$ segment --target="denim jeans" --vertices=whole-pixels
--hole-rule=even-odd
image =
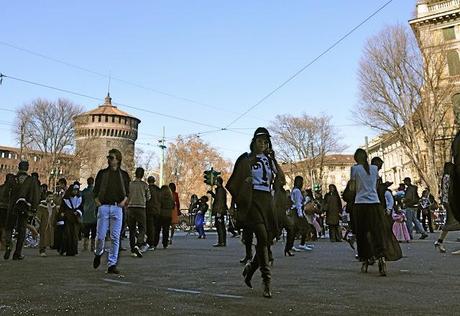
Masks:
[[[407,208],[403,211],[405,211],[406,217],[406,225],[410,234],[412,239],[412,231],[415,224],[416,233],[424,234],[426,233],[417,217],[416,216],[417,210],[414,208]]]
[[[104,252],[105,238],[108,230],[110,230],[111,247],[110,248],[108,258],[108,267],[113,266],[117,264],[118,259],[120,236],[122,226],[123,212],[121,207],[114,205],[102,205],[98,208],[97,223],[97,236],[95,254],[98,255],[102,255]]]

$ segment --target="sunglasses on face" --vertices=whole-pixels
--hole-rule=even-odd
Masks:
[[[108,158],[107,159],[111,161],[117,158],[115,157],[110,155],[106,157]]]

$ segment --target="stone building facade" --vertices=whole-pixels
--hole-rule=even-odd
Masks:
[[[49,160],[51,157],[41,152],[27,149],[23,149],[21,157],[29,162],[29,173],[37,172],[41,183],[49,184],[50,190],[55,184],[59,178],[65,178],[71,182],[79,179],[79,172],[78,168],[75,164],[73,155],[62,154],[57,160],[56,169],[49,171]],[[0,146],[0,183],[3,183],[8,173],[16,174],[18,170],[18,165],[21,160],[20,148]]]
[[[112,99],[108,93],[104,103],[97,108],[88,112],[82,114],[74,118],[75,126],[75,130],[76,150],[75,155],[79,162],[80,166],[80,181],[86,184],[86,179],[91,176],[95,176],[99,170],[107,166],[107,155],[109,150],[113,148],[120,150],[123,156],[122,168],[132,175],[134,168],[134,162],[135,142],[138,137],[138,126],[141,121],[137,118],[127,113],[122,111],[112,104]]]
[[[300,175],[304,177],[304,185],[308,188],[312,188],[315,186],[319,186],[325,193],[329,184],[335,184],[339,192],[344,190],[349,179],[351,167],[355,164],[353,155],[341,154],[331,154],[324,157],[322,163],[317,158],[314,162],[310,160],[293,163],[287,163],[282,165],[282,169],[286,175],[286,188],[292,188],[293,186],[295,176]]]
[[[408,22],[417,39],[420,49],[431,49],[447,56],[446,75],[455,83],[451,99],[452,108],[447,114],[444,123],[439,130],[436,143],[437,169],[442,170],[444,162],[450,160],[450,144],[459,127],[460,119],[460,0],[418,0],[416,6],[415,17]],[[386,181],[394,182],[394,187],[407,176],[412,178],[415,183],[421,184],[418,174],[397,138],[390,134],[382,134],[371,140],[366,147],[371,158],[377,156],[381,157],[384,161],[382,176]],[[426,159],[422,151],[421,162],[425,163]]]

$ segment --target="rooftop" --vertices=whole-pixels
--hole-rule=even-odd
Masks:
[[[115,106],[112,103],[112,98],[111,98],[109,93],[108,93],[103,104],[92,110],[84,113],[81,115],[112,115],[126,117],[132,118],[138,120],[139,122],[141,121],[137,118],[119,109]]]

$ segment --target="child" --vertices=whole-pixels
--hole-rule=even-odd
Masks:
[[[204,230],[205,214],[207,212],[208,208],[208,198],[207,196],[203,196],[199,199],[198,203],[198,207],[195,219],[195,226],[198,233],[199,234],[198,239],[206,239],[206,235]]]
[[[410,241],[410,237],[405,221],[406,223],[406,217],[404,211],[396,207],[392,214],[392,218],[394,221],[392,229],[393,233],[398,241],[401,242],[408,242]]]
[[[50,246],[51,240],[51,228],[50,230],[51,223],[51,219],[55,209],[55,205],[53,199],[53,192],[47,192],[46,199],[41,201],[38,207],[37,214],[39,221],[39,233],[40,237],[39,246],[39,253],[42,258],[47,256],[46,252],[46,248]]]

